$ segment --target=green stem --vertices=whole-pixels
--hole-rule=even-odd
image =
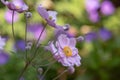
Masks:
[[[69,70],[64,70],[63,72],[53,79],[51,80],[56,80],[57,79],[61,76],[66,72]]]
[[[25,48],[27,45],[27,27],[28,23],[27,25],[28,21],[27,23],[27,18],[25,14],[26,27],[25,28]],[[25,58],[27,62],[27,49],[25,49],[25,55],[26,53]]]
[[[13,37],[15,40],[14,28],[14,15],[15,11],[13,9],[12,16],[12,31]]]
[[[36,55],[39,48],[40,47],[36,45],[38,44],[43,32],[44,32],[45,29],[47,25],[47,23],[44,28],[42,30],[37,41],[35,45],[38,47],[36,48],[33,56],[31,60],[32,61]],[[33,46],[32,47],[33,49]]]
[[[51,68],[52,64],[51,64],[43,74],[41,78],[39,79],[42,80],[43,80],[44,76],[46,75],[50,68]]]
[[[19,76],[18,80],[22,77],[24,73],[27,69],[30,64],[30,61],[28,64],[27,62],[21,73]]]

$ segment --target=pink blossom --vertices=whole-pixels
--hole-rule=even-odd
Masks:
[[[5,5],[11,10],[21,13],[28,10],[28,6],[22,1],[24,0],[14,0],[10,2],[5,0],[1,0],[1,2]]]
[[[69,67],[74,67],[76,64],[76,66],[80,66],[82,64],[80,62],[81,58],[78,53],[78,49],[74,46],[76,46],[76,39],[74,38],[70,38],[66,36],[68,35],[62,34],[60,35],[58,36],[60,37],[58,37],[56,42],[54,43],[53,41],[48,44],[50,45],[46,46],[46,49],[50,50],[52,53],[55,59],[59,62],[64,66]],[[74,71],[72,68],[72,73]]]

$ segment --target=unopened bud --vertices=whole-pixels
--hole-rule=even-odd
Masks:
[[[70,27],[69,23],[68,25],[67,23],[64,27],[63,25],[63,29],[66,31],[68,31]]]
[[[31,18],[32,17],[32,13],[30,12],[25,12],[25,13],[26,18]]]
[[[75,72],[75,68],[72,66],[73,67],[68,67],[68,72],[72,73],[71,74]]]
[[[43,72],[43,68],[38,68],[38,73],[41,75]]]
[[[26,49],[31,49],[32,45],[32,42],[28,41],[30,42],[27,42]]]
[[[84,37],[82,36],[80,36],[75,39],[79,42],[84,40]]]

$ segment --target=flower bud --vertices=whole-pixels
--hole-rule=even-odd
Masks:
[[[68,67],[68,72],[72,73],[71,74],[75,72],[75,68],[72,66],[73,67]]]
[[[32,45],[32,42],[28,41],[30,42],[27,42],[26,49],[31,49]]]
[[[70,27],[70,25],[69,24],[65,24],[65,26],[63,26],[63,29],[66,31],[68,31]]]
[[[80,36],[75,39],[79,42],[84,40],[84,37],[82,36]]]
[[[38,73],[41,75],[43,73],[43,69],[42,68],[38,68]]]
[[[30,12],[25,12],[25,13],[26,18],[31,18],[32,17],[32,13]]]

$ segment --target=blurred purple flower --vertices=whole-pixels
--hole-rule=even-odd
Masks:
[[[35,23],[28,26],[28,30],[30,33],[31,31],[37,41],[38,37],[39,39],[39,34],[40,36],[42,29],[43,31],[44,26],[42,24],[38,23]],[[44,30],[40,39],[40,41],[41,41],[45,40],[46,36],[46,30]]]
[[[5,42],[6,40],[0,36],[0,50],[3,50],[3,46],[4,47],[6,43]]]
[[[106,1],[102,2],[101,7],[101,12],[105,15],[110,15],[114,13],[115,9],[113,5],[109,0],[104,0]]]
[[[24,0],[14,0],[11,2],[5,0],[1,0],[2,3],[7,6],[10,10],[15,11],[19,13],[21,13],[28,10],[28,6],[22,1]]]
[[[43,5],[39,5],[37,9],[39,14],[41,15],[41,17],[45,19],[49,25],[55,28],[57,28],[56,22],[57,18],[56,19],[57,12],[55,11],[48,11],[43,7],[41,6]]]
[[[99,0],[85,0],[85,6],[88,13],[90,13],[94,11],[97,11],[100,6]]]
[[[12,11],[11,10],[7,10],[5,14],[5,18],[8,23],[12,24]],[[14,22],[18,21],[19,18],[18,13],[15,12],[14,17]]]
[[[99,37],[104,41],[105,41],[109,40],[112,36],[112,33],[108,30],[105,28],[101,28],[98,33]]]
[[[24,51],[25,49],[25,41],[23,40],[17,40],[15,44],[15,49],[19,51]]]
[[[97,38],[97,34],[94,32],[89,32],[91,33],[87,33],[85,36],[85,40],[86,42],[90,42],[96,39]]]
[[[99,21],[99,15],[97,11],[89,13],[89,17],[90,21],[94,22],[94,23]]]
[[[76,46],[76,39],[74,38],[70,38],[66,36],[68,35],[61,34],[60,36],[59,34],[58,40],[57,40],[55,45],[53,42],[53,41],[48,44],[50,45],[46,46],[47,51],[48,50],[51,51],[54,57],[58,62],[62,63],[63,66],[70,67],[74,67],[76,64],[76,66],[80,66],[82,64],[80,62],[81,58],[78,53],[78,49],[74,46]],[[72,71],[74,71],[73,68]]]
[[[7,63],[9,59],[9,55],[8,54],[4,52],[0,52],[0,65],[3,65]]]

